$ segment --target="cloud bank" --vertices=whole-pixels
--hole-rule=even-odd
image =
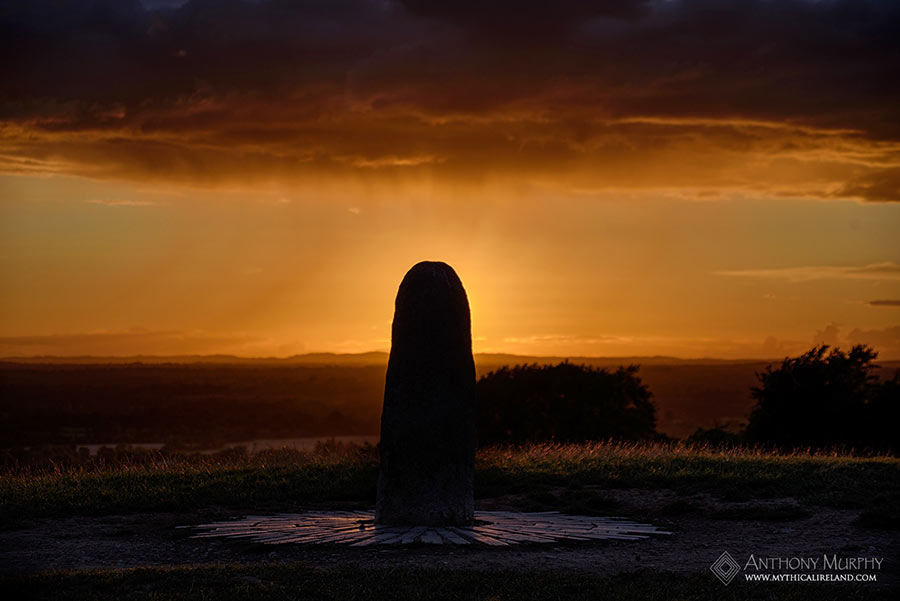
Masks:
[[[0,0],[0,50],[5,58],[0,93],[0,171],[17,174],[65,173],[92,177],[174,181],[198,185],[333,177],[392,178],[400,174],[460,181],[520,179],[574,189],[670,189],[881,201],[900,201],[900,40],[900,5],[893,1],[627,0],[623,1],[379,0],[191,0],[185,3],[129,0]]]
[[[811,266],[762,269],[732,270],[716,272],[715,275],[731,277],[739,277],[769,279],[781,279],[798,282],[826,279],[851,280],[900,280],[900,265],[891,261],[886,261],[862,266]],[[869,303],[875,305],[887,303],[892,301],[873,301]]]
[[[895,307],[900,307],[900,300],[872,300],[867,303],[872,306]]]
[[[216,334],[199,331],[188,332],[180,331],[157,331],[140,328],[124,331],[110,331],[64,334],[18,336],[0,336],[0,357],[31,356],[114,356],[146,354],[153,355],[203,354],[233,352],[237,353],[253,351],[256,343],[263,342],[260,338],[242,334]]]

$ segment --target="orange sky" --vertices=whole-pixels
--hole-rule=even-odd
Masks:
[[[75,1],[65,6],[42,0],[0,16],[0,50],[13,59],[0,94],[0,356],[225,353],[276,356],[315,351],[354,352],[388,348],[393,298],[404,272],[419,260],[444,260],[457,270],[471,297],[475,350],[526,354],[778,358],[818,343],[872,345],[886,358],[900,358],[900,144],[897,42],[879,30],[900,22],[891,3],[870,2],[856,12],[836,2],[733,3],[729,13],[704,2],[521,3],[514,19],[499,1],[477,10],[467,3],[346,1],[339,7],[282,0],[242,3],[214,12],[206,2],[127,3]]]

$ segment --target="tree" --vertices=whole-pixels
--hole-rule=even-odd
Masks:
[[[892,379],[882,381],[875,394],[869,403],[867,412],[866,431],[874,448],[894,453],[900,453],[900,410],[900,370],[898,370]]]
[[[756,374],[761,384],[750,389],[756,404],[751,413],[746,432],[747,441],[773,445],[780,448],[846,446],[851,448],[889,450],[894,446],[890,437],[896,426],[899,387],[896,379],[881,384],[875,374],[877,353],[865,345],[854,346],[848,354],[821,344],[798,357],[784,359],[779,367],[768,366],[764,372]],[[886,430],[879,431],[875,422],[892,416],[894,420]]]
[[[629,440],[647,439],[655,435],[655,409],[650,392],[637,375],[638,366],[621,367],[614,371],[565,362],[554,366],[521,365],[511,368],[505,367],[484,376],[477,382],[477,433],[479,444],[536,442],[541,441],[577,442],[613,438]]]

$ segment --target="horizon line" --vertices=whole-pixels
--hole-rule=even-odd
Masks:
[[[305,358],[339,358],[350,359],[384,355],[385,362],[391,353],[385,350],[374,350],[348,353],[328,351],[301,353],[283,356],[249,356],[224,353],[198,354],[140,354],[118,355],[93,355],[89,354],[71,355],[16,355],[0,357],[0,362],[79,361],[97,363],[108,361],[125,362],[140,362],[145,359],[161,362],[183,363],[192,360],[196,362],[207,360],[264,361],[288,362],[301,360]],[[498,356],[514,358],[531,359],[609,361],[618,360],[645,359],[657,361],[751,363],[781,361],[790,356],[729,358],[708,356],[692,357],[682,357],[671,355],[590,355],[568,354],[537,355],[500,352],[474,352],[473,357],[485,357]],[[899,357],[878,358],[882,361],[900,361]]]

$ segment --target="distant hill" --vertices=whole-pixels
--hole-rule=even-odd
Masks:
[[[374,351],[363,353],[346,354],[330,353],[312,353],[287,357],[244,357],[220,354],[214,355],[170,355],[96,356],[55,356],[9,357],[0,358],[0,362],[27,364],[119,365],[124,364],[188,364],[259,365],[287,365],[292,364],[309,366],[320,365],[343,366],[364,366],[386,364],[389,353]]]
[[[291,364],[310,366],[322,365],[337,366],[356,366],[387,365],[389,353],[381,351],[373,351],[362,353],[312,353],[281,357],[243,357],[232,355],[177,355],[169,356],[147,355],[123,356],[58,356],[6,357],[0,358],[0,362],[31,364],[232,364],[284,365]],[[763,364],[782,359],[777,357],[770,360],[751,359],[683,358],[663,356],[634,356],[612,357],[577,356],[541,356],[489,353],[475,353],[475,363],[482,367],[522,364],[554,364],[564,361],[601,367],[633,364],[646,365],[720,365]],[[889,361],[882,364],[892,363],[900,366],[900,361]]]

